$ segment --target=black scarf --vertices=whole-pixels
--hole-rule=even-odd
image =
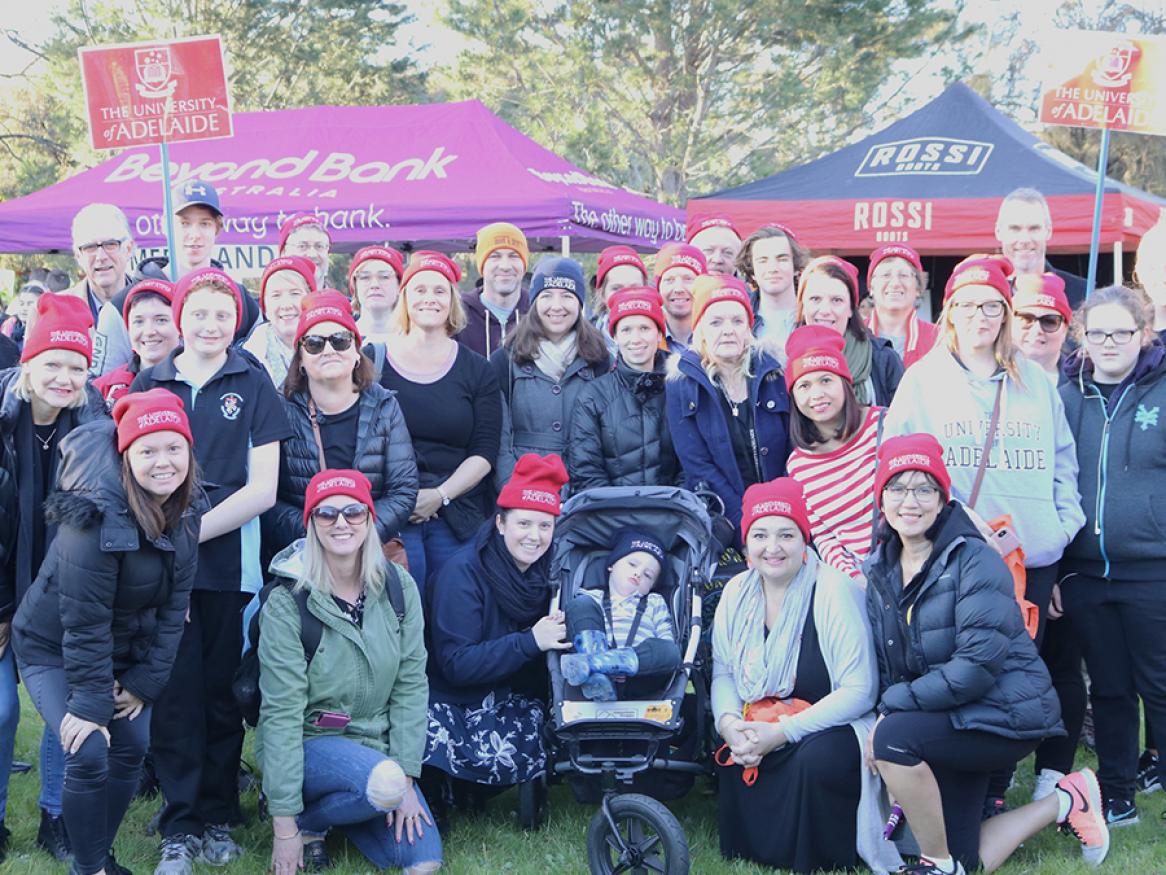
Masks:
[[[549,601],[549,551],[524,572],[520,572],[502,537],[494,527],[494,521],[490,520],[482,528],[479,534],[479,556],[484,575],[502,612],[520,629],[528,628],[545,614]]]

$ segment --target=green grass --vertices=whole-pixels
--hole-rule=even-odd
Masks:
[[[507,873],[511,875],[563,875],[587,872],[584,835],[595,808],[574,802],[565,786],[552,787],[548,823],[537,833],[524,833],[515,822],[516,794],[512,791],[493,799],[482,816],[460,818],[445,843],[446,872],[467,875],[471,873]],[[1141,824],[1114,831],[1111,853],[1101,872],[1149,874],[1166,872],[1166,830],[1159,818],[1166,804],[1166,794],[1139,797]],[[686,798],[670,806],[685,828],[692,853],[692,872],[741,875],[774,871],[749,864],[724,862],[718,852],[715,799],[707,782],[700,780]],[[35,848],[34,839],[39,820],[37,806],[38,780],[35,772],[12,777],[7,823],[13,834],[7,861],[0,868],[0,873],[64,873],[66,869]],[[1079,875],[1095,871],[1082,862],[1076,842],[1049,829],[1028,842],[1000,872],[1009,875]],[[145,826],[158,803],[135,803],[117,839],[117,858],[137,875],[150,875],[157,860],[157,837],[145,834]],[[249,824],[235,833],[247,850],[243,860],[221,871],[235,875],[261,875],[269,870],[270,826],[256,817],[256,796],[243,797]],[[17,740],[17,758],[36,763],[41,725],[34,709],[23,699],[24,713]],[[363,857],[341,839],[332,838],[329,846],[336,875],[355,875],[373,870]],[[1010,802],[1021,805],[1031,794],[1031,761],[1026,761],[1018,771],[1018,785],[1010,795]],[[1093,764],[1083,749],[1080,764]],[[210,873],[216,870],[200,866],[196,871]]]

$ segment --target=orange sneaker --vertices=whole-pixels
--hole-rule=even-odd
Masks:
[[[1069,795],[1071,802],[1070,809],[1064,820],[1060,822],[1061,827],[1071,833],[1081,842],[1083,857],[1088,864],[1096,866],[1102,863],[1109,851],[1109,833],[1101,798],[1100,787],[1092,769],[1085,768],[1067,775],[1056,783],[1056,788]]]

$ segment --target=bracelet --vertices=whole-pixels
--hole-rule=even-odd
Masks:
[[[274,839],[279,840],[290,840],[301,836],[301,830],[297,829],[293,834],[285,836],[281,836],[273,831]]]

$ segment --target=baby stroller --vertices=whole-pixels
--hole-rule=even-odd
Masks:
[[[671,611],[674,635],[682,654],[682,664],[656,696],[648,700],[588,701],[562,677],[558,652],[548,652],[553,702],[547,731],[551,770],[558,775],[597,776],[603,783],[603,798],[586,834],[591,873],[688,873],[689,848],[681,825],[662,803],[647,795],[626,792],[637,776],[648,771],[689,777],[711,771],[706,758],[708,695],[700,673],[695,671],[701,634],[701,593],[716,557],[710,555],[710,520],[703,503],[687,490],[663,487],[614,487],[589,490],[567,501],[556,530],[551,572],[552,585],[558,588],[552,599],[552,611],[569,602],[581,589],[606,585],[606,557],[614,535],[629,528],[653,532],[667,548],[670,567],[661,592]],[[682,730],[695,734],[694,756],[678,757],[672,750]],[[681,712],[691,679],[695,687],[690,707]]]

